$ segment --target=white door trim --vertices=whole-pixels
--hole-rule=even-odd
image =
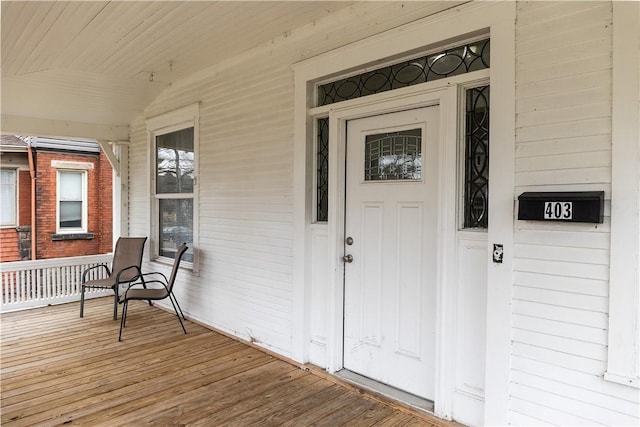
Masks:
[[[304,61],[294,65],[294,103],[293,239],[292,358],[302,362],[308,361],[310,341],[311,283],[311,239],[313,179],[313,119],[309,110],[314,94],[314,81],[369,65],[380,59],[403,55],[417,49],[423,49],[467,35],[489,31],[492,45],[491,71],[491,155],[493,176],[490,203],[491,214],[488,241],[503,244],[505,251],[503,264],[488,265],[487,354],[485,398],[485,424],[504,425],[508,422],[509,398],[510,316],[511,310],[514,186],[515,94],[515,17],[516,6],[514,2],[472,2]],[[330,241],[328,257],[330,264],[328,290],[331,294],[326,311],[332,314],[328,331],[328,369],[335,372],[337,356],[343,351],[334,344],[335,336],[341,336],[335,314],[342,302],[336,299],[336,278],[342,270],[337,261],[342,249]],[[453,393],[452,376],[441,375],[436,394],[436,415],[450,419]],[[335,215],[345,211],[332,186],[330,190],[329,238],[334,240],[340,226]],[[345,111],[330,105],[330,138],[334,142],[344,130]],[[455,92],[446,89],[441,96],[441,121],[452,124],[444,104],[455,104]],[[383,99],[385,93],[341,103],[354,108],[349,114],[357,117],[356,103]],[[440,358],[438,372],[451,372],[453,361]],[[330,144],[330,164],[338,164],[337,144]],[[331,186],[344,173],[330,168]],[[455,136],[455,123],[451,129],[441,129],[441,135]],[[453,260],[445,258],[443,271],[450,271]],[[438,301],[442,311],[452,310],[451,306]],[[452,201],[455,209],[455,194],[440,196]],[[445,253],[451,253],[455,248],[440,245]],[[453,222],[454,212],[444,217]],[[449,229],[457,224],[442,224]],[[442,352],[452,350],[443,346]]]
[[[456,217],[455,213],[456,205],[457,144],[456,140],[457,122],[456,110],[457,86],[442,82],[413,86],[411,94],[398,94],[391,92],[381,95],[376,103],[367,100],[366,105],[345,106],[331,111],[329,117],[329,165],[345,165],[346,129],[347,121],[364,117],[409,109],[440,105],[439,132],[439,180],[441,184],[438,189],[438,242],[436,292],[437,297],[436,310],[436,356],[435,413],[444,417],[448,416],[447,411],[442,411],[442,402],[450,400],[445,390],[451,388],[451,364],[446,361],[450,359],[452,323],[450,312],[452,305],[444,286],[454,273]],[[330,305],[330,330],[327,344],[329,355],[329,372],[336,372],[342,369],[343,341],[343,312],[344,294],[343,289],[344,265],[341,260],[344,251],[345,187],[345,167],[330,167],[329,180],[329,212],[330,220],[328,226],[329,256],[329,271],[333,273],[330,277],[329,291]]]

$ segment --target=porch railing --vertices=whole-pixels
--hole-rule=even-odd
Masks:
[[[100,264],[106,263],[110,265],[112,254],[98,255],[26,261],[0,263],[0,312],[10,311],[69,302],[80,300],[82,274],[88,268]],[[111,291],[99,290],[88,290],[85,294],[86,298],[97,297],[107,295]],[[105,269],[94,269],[91,273],[90,279],[106,278]]]

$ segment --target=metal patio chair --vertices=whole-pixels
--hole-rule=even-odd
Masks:
[[[117,321],[117,314],[119,298],[119,289],[121,284],[129,284],[137,280],[141,277],[141,266],[144,247],[147,237],[120,237],[116,244],[111,270],[106,264],[96,265],[84,271],[82,276],[81,293],[80,316],[82,319],[84,312],[85,289],[112,289],[114,292],[114,298],[113,319]],[[106,270],[108,277],[101,279],[87,280],[88,277],[92,270],[100,268]]]
[[[118,340],[121,341],[122,335],[122,330],[126,325],[126,320],[129,300],[143,300],[147,301],[162,300],[168,297],[171,302],[177,317],[185,334],[187,333],[183,321],[186,319],[172,290],[182,257],[188,248],[186,243],[182,243],[177,249],[171,273],[168,279],[162,272],[154,272],[146,273],[142,275],[139,282],[133,283],[127,289],[122,299],[123,309]],[[155,276],[156,280],[147,280],[146,277]],[[143,288],[134,287],[142,284]]]

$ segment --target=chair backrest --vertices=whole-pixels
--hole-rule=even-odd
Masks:
[[[174,285],[175,280],[179,267],[182,258],[185,252],[187,251],[188,247],[186,243],[182,243],[177,249],[172,270],[167,283],[168,291],[171,292]]]
[[[115,277],[121,269],[131,266],[136,266],[140,268],[141,266],[145,242],[146,244],[147,237],[120,237],[116,244],[112,266],[112,276]],[[124,272],[120,277],[120,282],[129,282],[137,279],[139,271],[135,269],[131,269]]]

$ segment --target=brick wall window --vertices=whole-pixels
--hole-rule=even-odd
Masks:
[[[17,173],[15,169],[1,169],[0,180],[0,226],[4,227],[17,226]]]
[[[87,173],[83,170],[72,170],[58,169],[57,206],[57,229],[58,233],[87,233]]]

